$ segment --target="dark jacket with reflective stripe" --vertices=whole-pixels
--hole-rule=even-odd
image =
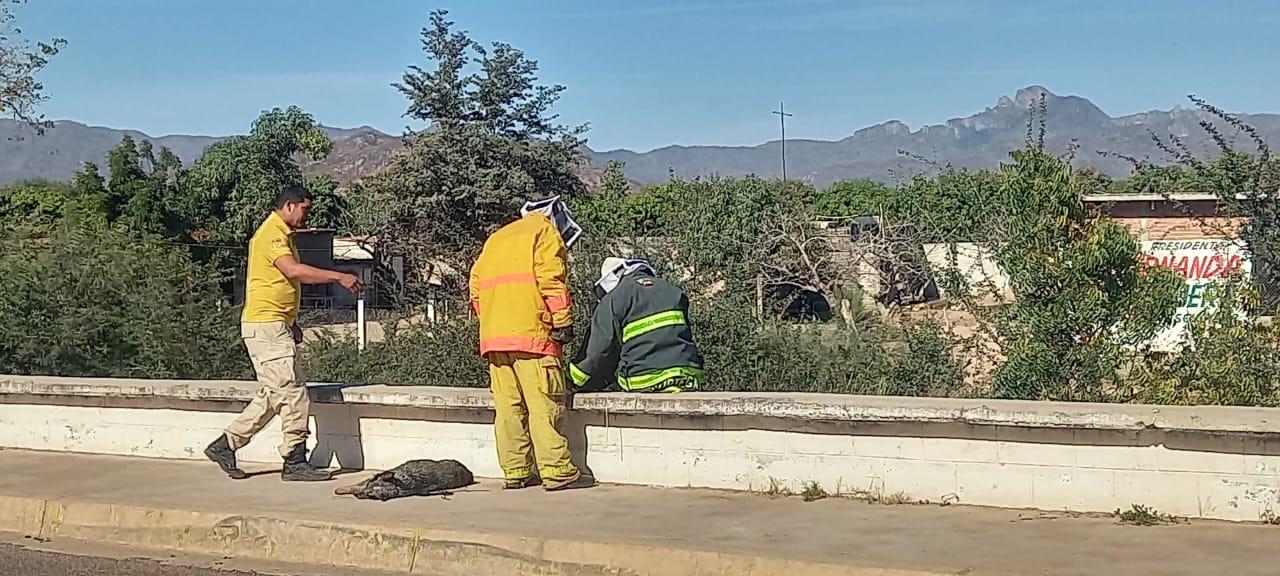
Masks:
[[[585,347],[579,352],[570,367],[571,376],[576,386],[612,376],[601,372],[611,370],[616,360],[618,381],[623,390],[636,391],[660,389],[662,384],[676,378],[702,379],[704,365],[702,355],[693,340],[692,330],[688,322],[689,302],[685,293],[677,287],[644,271],[637,271],[623,277],[616,288],[601,298],[593,313]]]

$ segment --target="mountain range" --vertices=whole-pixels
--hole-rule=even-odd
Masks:
[[[999,98],[995,105],[972,115],[914,129],[899,121],[890,121],[861,129],[838,141],[787,140],[787,177],[823,186],[839,180],[865,178],[890,182],[946,164],[970,168],[994,168],[1026,140],[1030,110],[1043,94],[1047,106],[1045,146],[1058,153],[1076,145],[1075,162],[1118,177],[1131,171],[1131,165],[1123,156],[1158,162],[1169,160],[1153,142],[1152,135],[1180,138],[1195,155],[1210,156],[1216,148],[1199,122],[1211,118],[1196,108],[1180,108],[1112,117],[1084,97],[1055,94],[1040,86],[1031,86]],[[107,152],[127,134],[138,140],[150,140],[156,148],[167,147],[185,161],[190,162],[219,137],[194,135],[151,136],[135,131],[90,126],[70,121],[59,121],[41,137],[22,130],[10,120],[0,120],[0,184],[38,178],[58,180],[69,179],[84,162],[103,163]],[[625,161],[627,178],[639,184],[665,181],[671,173],[688,178],[711,175],[740,176],[752,173],[771,178],[780,176],[781,142],[775,140],[756,146],[671,146],[644,152],[625,150],[596,151],[583,148],[590,163],[579,172],[588,185],[598,180],[600,168],[611,160]],[[326,128],[335,145],[327,159],[303,165],[309,174],[326,173],[345,183],[380,170],[401,146],[401,138],[366,127],[349,129]],[[1280,114],[1239,114],[1269,142],[1280,142]],[[1239,149],[1252,149],[1252,143],[1239,141]]]

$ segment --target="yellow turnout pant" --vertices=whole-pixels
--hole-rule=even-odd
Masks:
[[[572,463],[567,440],[558,430],[563,415],[566,386],[560,358],[523,353],[492,353],[488,354],[491,389],[495,402],[495,433],[499,462],[507,480],[525,479],[532,476],[535,457],[539,476],[545,480],[573,479],[580,474]]]
[[[243,411],[225,430],[232,449],[241,449],[278,414],[281,419],[283,441],[279,448],[280,454],[286,457],[295,445],[306,442],[309,435],[309,397],[301,371],[296,360],[296,348],[289,325],[281,321],[265,323],[242,323],[242,338],[253,364],[260,389]]]

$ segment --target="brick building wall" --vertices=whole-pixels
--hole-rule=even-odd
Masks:
[[[1187,195],[1177,198],[1170,199],[1157,195],[1126,195],[1110,196],[1100,195],[1086,198],[1086,204],[1098,212],[1106,214],[1131,231],[1138,241],[1162,241],[1212,239],[1228,239],[1237,237],[1243,219],[1226,217],[1219,214],[1217,199],[1207,195]]]
[[[1209,239],[1228,239],[1236,237],[1244,219],[1223,217],[1197,218],[1185,217],[1116,218],[1117,222],[1123,225],[1140,241],[1159,241]]]

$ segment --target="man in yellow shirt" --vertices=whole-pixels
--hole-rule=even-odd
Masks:
[[[331,479],[328,472],[311,467],[306,456],[306,441],[309,436],[309,398],[296,357],[296,349],[303,336],[296,323],[300,302],[300,284],[337,283],[358,295],[363,287],[358,276],[306,265],[300,262],[292,238],[293,231],[304,227],[312,205],[310,192],[301,186],[291,186],[279,193],[275,209],[259,227],[249,242],[245,302],[241,320],[242,338],[253,364],[261,388],[245,409],[205,451],[205,455],[233,479],[248,477],[237,465],[235,451],[244,446],[278,414],[281,418],[283,441],[278,450],[284,459],[282,479],[286,481],[319,481]]]

